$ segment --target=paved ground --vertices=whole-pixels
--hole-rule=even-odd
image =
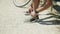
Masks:
[[[45,25],[41,24],[41,22],[43,23],[45,21],[46,22],[47,21],[48,23],[51,23],[49,22],[50,20],[55,20],[55,18],[53,18],[53,16],[50,15],[40,15],[39,17],[40,17],[41,20],[44,20],[38,23],[38,22],[37,23],[29,23],[29,22],[24,22],[26,18],[29,18],[30,16],[26,16],[24,15],[24,11],[28,10],[26,8],[19,8],[14,6],[14,4],[13,4],[13,0],[0,0],[0,34],[60,34],[60,25],[47,25],[45,24]],[[47,16],[48,18],[46,18]],[[52,18],[51,17],[52,17]]]

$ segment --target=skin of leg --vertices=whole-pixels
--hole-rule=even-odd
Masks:
[[[32,0],[32,6],[33,10],[36,10],[38,8],[40,1],[41,0]],[[32,17],[36,17],[37,14],[36,13],[32,11],[31,14]],[[32,16],[32,14],[33,14],[33,15]]]
[[[31,5],[29,7],[29,12],[30,14],[32,10],[33,12],[33,9],[32,4],[33,6],[32,2]],[[32,1],[33,0],[31,0],[31,1]]]
[[[34,9],[36,10],[38,8],[40,1],[41,0],[32,0],[33,8]]]
[[[31,0],[32,2],[29,8],[29,11],[32,12],[33,10],[33,6],[34,4],[34,9],[37,9],[39,5],[40,1],[41,0]]]
[[[40,12],[45,10],[49,8],[52,4],[52,0],[46,0],[45,4],[41,7],[36,10],[39,12]]]

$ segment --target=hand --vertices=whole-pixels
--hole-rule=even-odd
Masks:
[[[36,14],[34,11],[32,12],[31,13],[30,15],[33,17],[36,17],[37,13]]]

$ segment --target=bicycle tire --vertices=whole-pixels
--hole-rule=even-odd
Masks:
[[[17,2],[16,1],[18,0],[13,0],[14,5],[17,7],[23,7],[27,5],[30,1],[31,0],[29,0],[22,4]],[[21,5],[20,6],[20,4],[21,4]]]

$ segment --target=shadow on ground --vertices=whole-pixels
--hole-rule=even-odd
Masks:
[[[60,25],[60,20],[56,20],[44,21],[43,20],[38,22],[39,24],[48,25]]]
[[[43,21],[46,19],[53,18],[51,17],[56,17],[56,16],[59,17],[60,17],[60,16],[55,15],[53,16],[51,16],[46,18],[40,19],[37,21],[36,22],[40,24],[47,25],[60,25],[60,20],[53,20]]]
[[[39,19],[38,23],[40,24],[49,25],[60,25],[60,20],[53,20],[45,21],[43,20],[48,19],[54,17],[60,19],[60,16],[59,16],[52,14],[55,16],[51,16],[43,19]],[[59,14],[60,12],[60,6],[56,5],[52,7],[54,8],[54,9],[58,11]]]
[[[60,17],[60,16],[56,15],[54,15],[44,18],[31,22],[28,20],[25,21],[26,24],[27,22],[30,23],[38,23],[44,25],[60,25],[60,20],[55,20],[57,19],[53,20],[45,20],[48,19],[53,18]]]
[[[57,10],[58,13],[60,13],[60,6],[58,5],[53,5],[53,7],[56,11]]]

